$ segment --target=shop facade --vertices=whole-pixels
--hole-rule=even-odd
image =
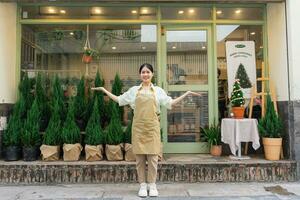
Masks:
[[[37,4],[29,1],[22,3],[0,3],[2,30],[0,36],[2,46],[1,65],[1,107],[3,111],[17,100],[18,93],[17,87],[22,73],[26,73],[33,78],[39,72],[50,80],[55,74],[59,75],[65,85],[65,95],[71,95],[75,92],[71,86],[76,84],[82,76],[93,78],[98,70],[105,81],[105,87],[111,89],[114,76],[118,73],[122,79],[124,92],[130,87],[139,84],[138,68],[143,63],[151,63],[155,69],[155,84],[163,88],[174,98],[188,90],[200,92],[203,96],[187,98],[184,103],[169,111],[162,109],[161,119],[164,147],[164,153],[208,153],[207,143],[202,142],[200,128],[228,115],[227,102],[220,99],[227,96],[226,81],[227,75],[225,42],[230,41],[255,41],[256,77],[269,76],[275,83],[280,114],[284,117],[286,126],[285,153],[287,158],[300,160],[299,119],[298,115],[300,94],[297,76],[299,60],[296,55],[299,50],[299,40],[296,36],[299,29],[296,24],[299,14],[294,10],[298,3],[294,1],[260,1],[237,1],[229,3],[225,1],[215,1],[211,3],[200,1],[183,2],[173,1],[168,3],[157,1],[156,3],[145,1],[133,2],[127,1],[90,3],[44,2]],[[87,39],[97,54],[89,65],[82,62],[82,55]]]

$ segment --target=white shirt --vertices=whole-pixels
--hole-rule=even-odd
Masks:
[[[132,87],[127,91],[123,94],[117,97],[118,99],[119,106],[130,105],[130,106],[133,110],[135,107],[135,101],[138,90],[142,88],[142,83],[141,85]],[[167,95],[165,91],[161,88],[152,84],[151,83],[151,88],[153,89],[155,93],[158,112],[160,112],[160,106],[163,106],[167,108],[167,109],[171,109],[172,105],[171,107],[172,101],[173,101],[171,97]]]

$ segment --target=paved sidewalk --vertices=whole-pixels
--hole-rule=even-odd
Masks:
[[[145,198],[143,199],[160,200],[179,200],[183,199],[190,200],[202,200],[206,199],[211,200],[238,200],[236,199],[245,200],[286,200],[290,199],[293,200],[300,199],[300,182],[295,182],[293,183],[196,183],[192,184],[178,183],[158,183],[158,189],[161,195],[156,198]],[[53,185],[47,186],[43,185],[39,186],[28,186],[22,185],[14,186],[0,185],[0,199],[3,200],[130,200],[141,199],[137,196],[138,184],[87,184],[85,185]]]

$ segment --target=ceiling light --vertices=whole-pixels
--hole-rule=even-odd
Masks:
[[[133,14],[137,14],[137,11],[136,10],[132,10],[131,13]]]
[[[118,49],[114,46],[111,48],[114,50]]]
[[[172,46],[172,49],[176,49],[176,46]]]
[[[241,10],[239,9],[235,11],[236,14],[240,14],[241,12]]]
[[[178,13],[179,14],[184,14],[184,11],[183,10],[179,10]]]
[[[50,13],[55,13],[55,9],[53,8],[49,8],[48,11]]]
[[[215,13],[220,14],[222,14],[222,12],[223,11],[219,10]]]
[[[196,11],[193,9],[189,9],[189,13],[194,13]]]
[[[97,8],[94,10],[95,14],[101,14],[103,12],[99,9]]]
[[[60,10],[61,15],[62,14],[65,14],[67,12],[64,10]]]
[[[253,35],[257,34],[254,32],[249,33],[252,35]]]
[[[70,32],[70,35],[74,35],[74,33],[72,32]]]
[[[148,9],[142,9],[141,12],[143,14],[148,14]]]

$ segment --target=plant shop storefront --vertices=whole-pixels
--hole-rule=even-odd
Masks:
[[[153,83],[163,88],[171,97],[176,98],[188,90],[201,93],[201,96],[189,96],[181,103],[168,110],[162,107],[160,116],[162,140],[163,144],[163,153],[208,153],[209,148],[202,132],[201,128],[213,123],[222,118],[230,116],[227,83],[227,59],[226,54],[228,41],[250,41],[254,42],[255,61],[255,68],[254,72],[256,77],[267,76],[272,69],[264,66],[269,66],[268,41],[269,29],[274,29],[269,23],[268,13],[269,5],[266,0],[259,3],[244,3],[236,1],[236,4],[218,3],[184,3],[112,3],[94,4],[82,3],[42,3],[38,4],[24,3],[17,3],[17,34],[16,85],[20,84],[19,91],[26,105],[17,104],[16,108],[24,106],[27,111],[19,112],[28,116],[30,108],[33,103],[34,94],[39,95],[37,102],[41,116],[40,131],[45,133],[51,124],[50,114],[57,102],[57,111],[62,124],[68,119],[69,114],[64,104],[68,106],[70,97],[74,97],[74,111],[75,120],[82,133],[86,130],[89,120],[93,114],[94,97],[102,99],[98,103],[102,129],[107,132],[111,126],[113,115],[111,103],[107,97],[92,92],[90,88],[94,86],[103,86],[118,95],[126,91],[132,86],[141,84],[138,70],[141,64],[150,62],[154,67],[154,76]],[[130,124],[132,115],[129,107],[119,108],[118,122],[125,130]],[[80,143],[80,140],[71,142]],[[274,5],[282,3],[271,3]]]

